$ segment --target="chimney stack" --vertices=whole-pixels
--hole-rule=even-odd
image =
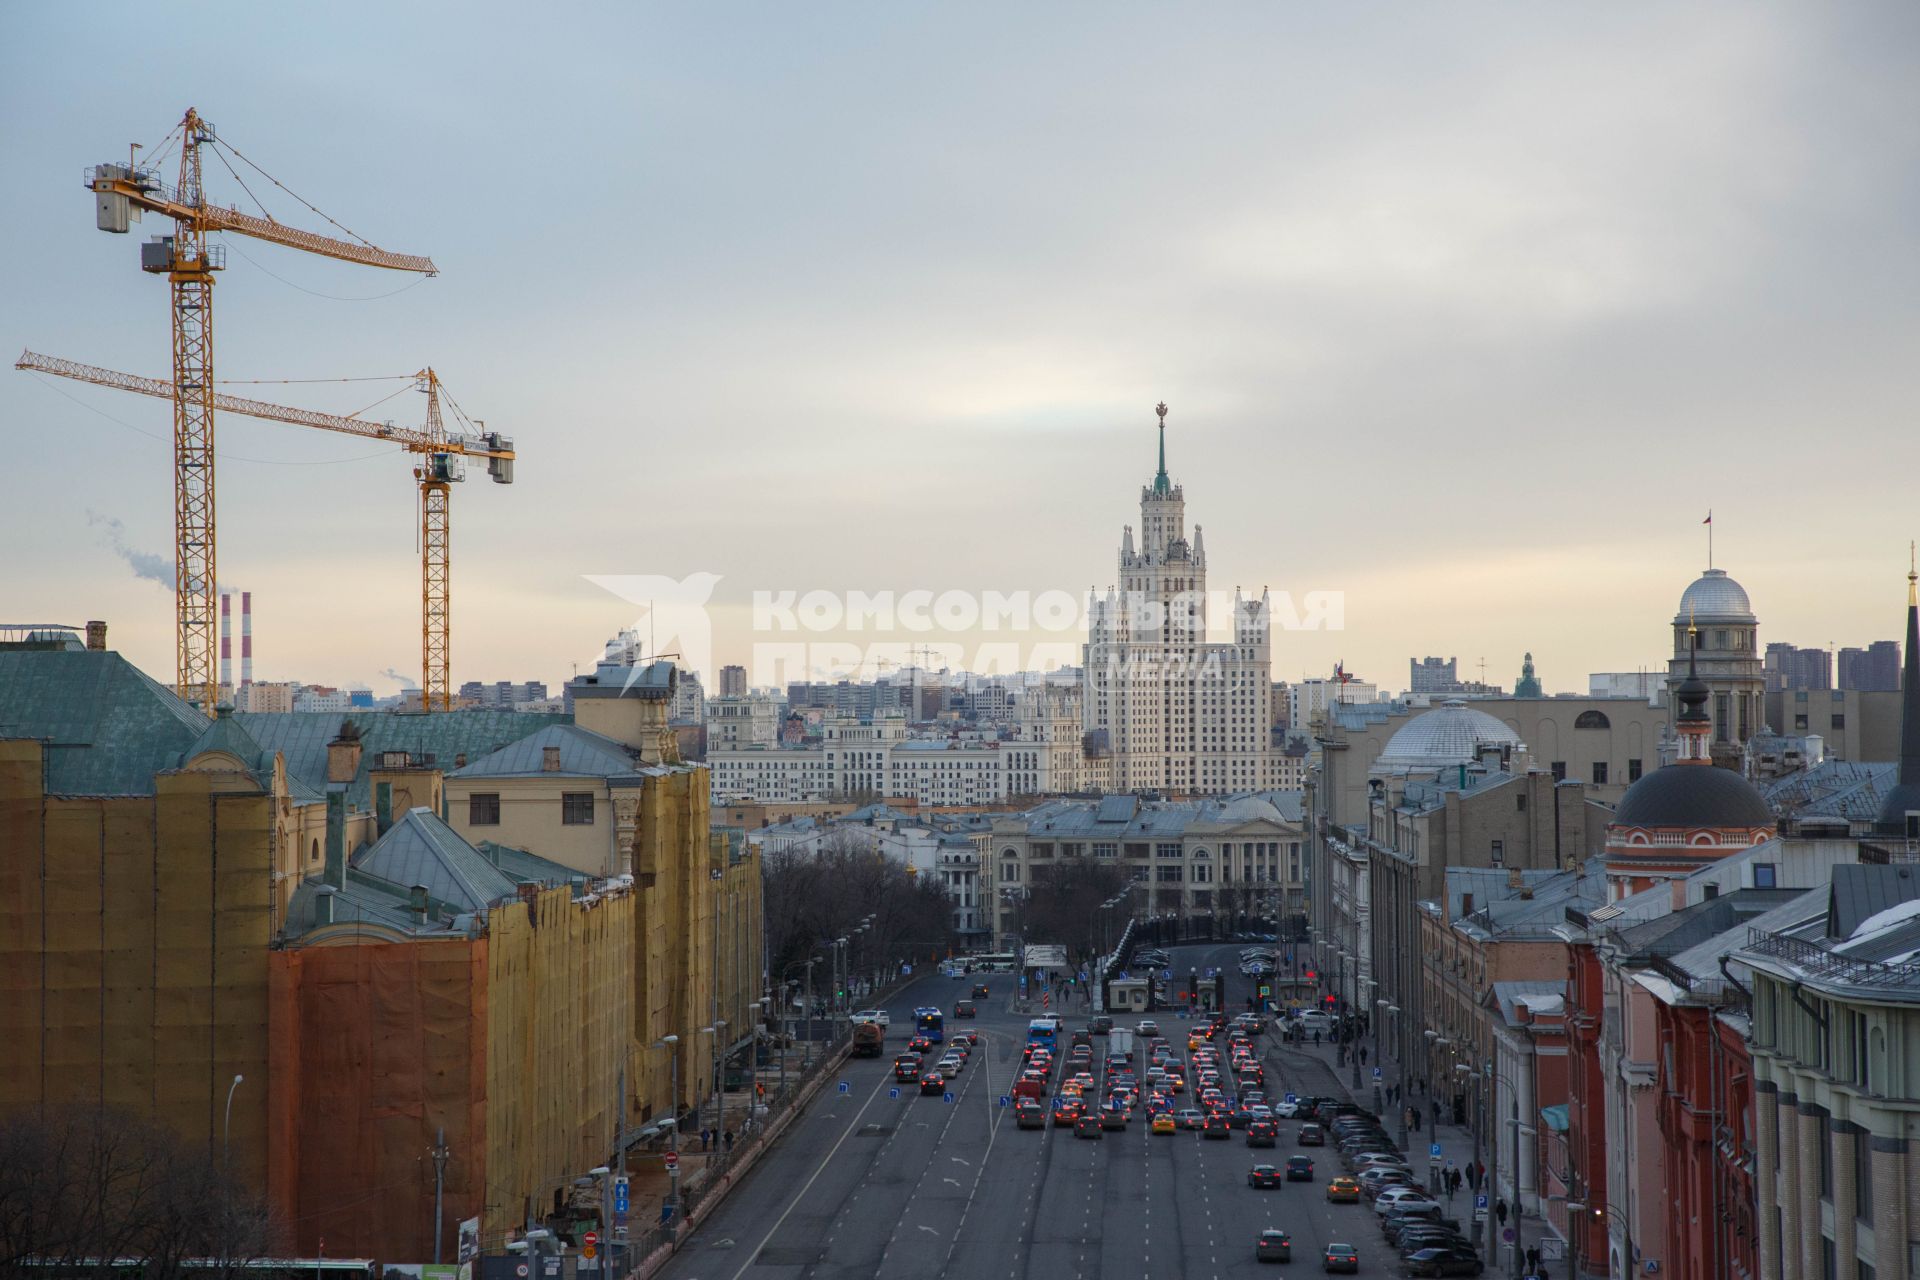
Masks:
[[[85,644],[88,651],[106,651],[107,625],[105,621],[96,620],[87,622],[85,626]]]
[[[352,721],[343,719],[338,735],[327,744],[327,781],[334,784],[349,785],[356,779],[360,768],[362,753],[362,745],[359,731]]]
[[[543,772],[561,772],[561,755],[560,748],[556,745],[543,746]]]
[[[231,593],[223,591],[220,595],[220,658],[219,681],[222,690],[232,690],[231,643]]]
[[[251,591],[243,591],[241,595],[242,604],[241,669],[241,681],[244,686],[253,683],[251,609]]]
[[[424,925],[428,922],[429,908],[428,888],[423,885],[413,885],[409,891],[409,910],[418,925]]]

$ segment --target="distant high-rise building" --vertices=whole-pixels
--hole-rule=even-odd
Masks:
[[[1845,690],[1874,691],[1893,691],[1900,687],[1901,652],[1897,642],[1889,640],[1875,641],[1865,649],[1854,647],[1840,649],[1838,657],[1838,688]]]
[[[1419,660],[1410,659],[1410,676],[1408,690],[1413,694],[1452,692],[1458,684],[1457,669],[1457,658],[1450,657],[1444,660],[1430,656]]]
[[[720,671],[719,684],[719,696],[725,698],[736,698],[745,697],[748,691],[747,674],[744,666],[735,664],[723,666]]]
[[[1524,656],[1522,672],[1515,685],[1514,698],[1539,698],[1544,696],[1543,687],[1535,672],[1531,653],[1527,652]]]
[[[1279,767],[1271,739],[1270,602],[1265,593],[1256,600],[1234,595],[1231,644],[1207,641],[1206,553],[1199,525],[1186,537],[1183,488],[1171,482],[1165,463],[1165,405],[1161,405],[1159,468],[1140,492],[1141,535],[1137,548],[1132,527],[1125,527],[1117,557],[1118,583],[1102,598],[1093,599],[1084,654],[1083,720],[1089,747],[1106,761],[1109,789],[1222,793],[1275,787]]]
[[[1832,655],[1824,649],[1798,647],[1786,642],[1772,642],[1766,645],[1764,665],[1767,691],[1799,690],[1827,690],[1832,688]]]

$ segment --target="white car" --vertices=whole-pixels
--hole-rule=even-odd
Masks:
[[[1274,1115],[1281,1118],[1297,1118],[1299,1111],[1299,1103],[1292,1101],[1283,1100],[1269,1104]]]
[[[1424,1191],[1408,1186],[1396,1186],[1387,1189],[1376,1198],[1374,1208],[1375,1213],[1382,1216],[1394,1205],[1402,1201],[1428,1202],[1428,1198]]]
[[[890,1026],[890,1017],[886,1010],[880,1009],[871,1009],[854,1012],[851,1016],[851,1022],[872,1022],[884,1027]]]

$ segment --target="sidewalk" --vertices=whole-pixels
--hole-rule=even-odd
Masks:
[[[1305,1095],[1331,1096],[1350,1101],[1379,1115],[1390,1133],[1399,1136],[1405,1100],[1377,1109],[1372,1062],[1360,1069],[1361,1087],[1352,1087],[1353,1063],[1336,1066],[1336,1045],[1294,1044],[1271,1037],[1266,1057],[1274,1066],[1282,1091]],[[1564,1249],[1540,1245],[1544,1236],[1560,1241],[1549,1223],[1531,1214],[1516,1219],[1510,1206],[1504,1229],[1491,1213],[1483,1224],[1474,1224],[1475,1195],[1464,1182],[1458,1194],[1449,1200],[1443,1193],[1440,1199],[1480,1248],[1490,1274],[1517,1276],[1509,1233],[1516,1233],[1523,1258],[1526,1250],[1534,1247],[1564,1257]],[[1407,1129],[1407,1159],[1416,1171],[1430,1171],[1429,1189],[1437,1189],[1439,1172],[1451,1166],[1465,1171],[1475,1158],[1474,1136],[1468,1127],[1434,1122],[1431,1099],[1415,1093],[1410,1104],[1419,1112],[1419,1129]],[[1394,1063],[1383,1064],[1381,1090],[1396,1083]],[[1544,1259],[1541,1274],[1564,1274],[1564,1263]],[[1479,1162],[1494,1171],[1496,1163],[1482,1145]],[[1512,1172],[1503,1165],[1496,1170],[1500,1181],[1511,1186]],[[1435,1145],[1440,1150],[1436,1165],[1430,1154]]]

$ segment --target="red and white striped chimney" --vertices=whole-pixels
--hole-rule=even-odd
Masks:
[[[219,681],[222,688],[228,690],[232,689],[231,668],[231,593],[223,592],[220,596],[220,664]]]
[[[252,640],[251,595],[250,591],[241,592],[242,606],[241,661],[241,685],[250,685],[253,681],[253,659]]]

